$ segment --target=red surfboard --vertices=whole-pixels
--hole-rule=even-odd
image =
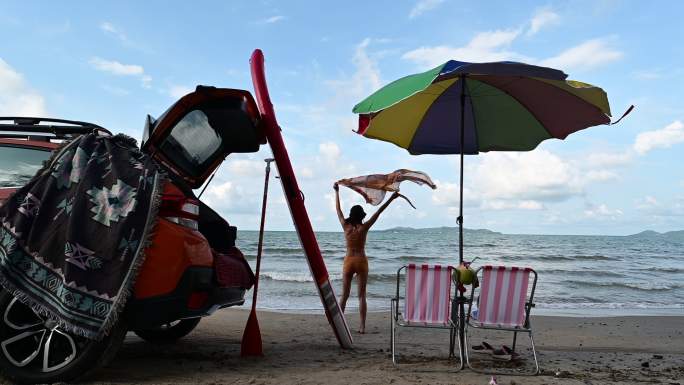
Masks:
[[[266,136],[272,150],[273,155],[294,224],[306,257],[328,320],[341,347],[350,349],[353,345],[352,337],[329,280],[328,272],[321,253],[305,207],[303,195],[299,188],[275,115],[268,91],[265,75],[263,52],[257,48],[253,53],[250,60],[252,78],[257,102],[264,122]]]

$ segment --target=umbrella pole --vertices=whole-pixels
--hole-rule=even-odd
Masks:
[[[461,146],[460,150],[460,184],[459,215],[457,219],[459,227],[459,265],[463,263],[463,193],[464,163],[465,121],[465,102],[466,98],[465,91],[465,85],[466,75],[462,74],[459,80],[461,83],[461,92],[460,105],[461,109],[460,126],[460,142]],[[459,305],[458,310],[459,315],[458,324],[458,336],[460,344],[461,368],[464,368],[462,357],[465,357],[465,303],[466,299],[464,295],[464,292],[460,291],[460,284],[456,286],[459,293],[458,300]]]

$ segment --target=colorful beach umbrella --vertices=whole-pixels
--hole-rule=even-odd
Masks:
[[[370,138],[388,141],[408,150],[412,154],[473,154],[490,151],[526,151],[534,149],[541,141],[552,138],[564,139],[571,133],[592,126],[610,123],[611,112],[606,93],[601,88],[585,83],[566,79],[567,75],[559,70],[513,62],[470,63],[451,60],[426,72],[405,77],[389,84],[371,95],[354,107],[353,112],[360,115],[358,133]],[[461,146],[461,128],[463,128],[464,146]]]
[[[537,147],[541,141],[552,138],[564,139],[572,133],[591,126],[610,123],[611,112],[606,93],[600,88],[583,82],[567,80],[567,75],[560,70],[514,62],[471,63],[451,60],[428,71],[404,77],[385,86],[356,105],[352,112],[359,114],[359,134],[369,138],[390,142],[415,154],[460,154],[460,202],[458,222],[459,228],[459,263],[463,263],[463,169],[464,155],[492,151],[529,151]],[[464,308],[465,300],[462,293],[459,299],[459,338],[463,349]],[[632,110],[631,106],[618,121]]]

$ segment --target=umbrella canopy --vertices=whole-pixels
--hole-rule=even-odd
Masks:
[[[412,154],[473,154],[490,151],[530,151],[542,141],[551,138],[565,139],[571,133],[591,126],[610,123],[611,113],[606,93],[599,87],[576,81],[566,80],[567,75],[559,70],[513,62],[470,63],[451,60],[428,71],[404,77],[385,86],[355,106],[352,112],[360,114],[358,132],[367,137],[390,142],[408,150]]]

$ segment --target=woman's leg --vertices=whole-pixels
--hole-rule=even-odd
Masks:
[[[365,325],[367,310],[366,291],[366,287],[368,276],[368,272],[366,271],[364,272],[359,272],[357,276],[358,286],[359,305],[360,319],[360,324],[359,333],[365,333]]]
[[[349,295],[350,295],[351,283],[354,273],[352,272],[343,271],[343,276],[342,274],[343,282],[343,290],[342,297],[340,305],[343,313],[345,312],[346,305]]]

